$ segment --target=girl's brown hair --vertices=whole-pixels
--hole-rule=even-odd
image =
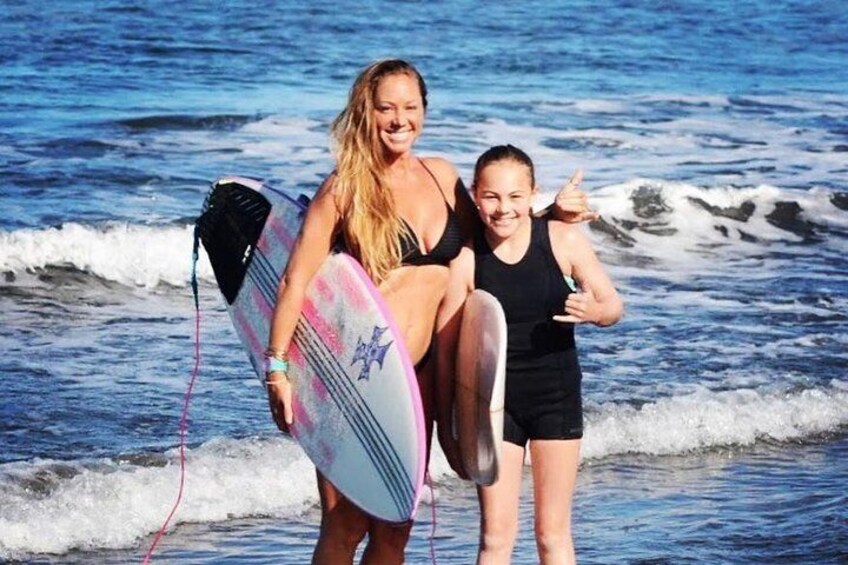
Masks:
[[[484,168],[493,163],[503,161],[512,161],[527,167],[532,187],[536,187],[534,166],[530,157],[522,150],[512,145],[508,144],[504,145],[493,146],[482,154],[478,159],[475,165],[472,189],[476,191],[479,177]]]

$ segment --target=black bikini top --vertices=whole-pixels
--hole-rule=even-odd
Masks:
[[[424,167],[433,179],[443,197],[447,211],[447,221],[444,232],[436,245],[426,254],[421,252],[418,238],[411,226],[404,220],[402,220],[406,229],[400,240],[402,256],[401,264],[414,266],[427,265],[446,265],[460,253],[465,240],[462,226],[457,213],[448,203],[443,190],[435,176],[423,163]]]

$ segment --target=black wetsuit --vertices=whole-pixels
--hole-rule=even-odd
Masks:
[[[575,347],[574,325],[552,321],[554,315],[563,313],[565,300],[571,291],[566,282],[553,254],[546,220],[533,217],[531,241],[525,256],[516,264],[505,264],[493,253],[481,231],[475,235],[475,287],[486,290],[498,298],[504,308],[508,329],[507,370],[505,402],[504,440],[524,447],[528,439],[576,439],[582,437],[583,427],[581,388],[582,376]]]

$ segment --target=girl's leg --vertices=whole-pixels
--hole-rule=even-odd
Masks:
[[[352,564],[356,549],[368,530],[371,519],[337,490],[321,473],[316,471],[317,475],[322,514],[319,538],[313,554],[312,561],[313,565],[321,565]]]
[[[572,500],[576,482],[581,439],[573,440],[531,440],[530,445],[531,464],[533,475],[535,511],[535,533],[540,563],[548,565],[571,564],[575,563],[575,556],[571,533],[571,514]]]
[[[478,496],[481,512],[479,553],[477,561],[478,565],[490,565],[510,562],[518,527],[518,515],[521,480],[525,457],[524,448],[513,443],[504,442],[498,480],[492,486],[478,487]]]

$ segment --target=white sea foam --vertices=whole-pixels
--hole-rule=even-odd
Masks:
[[[63,553],[75,548],[84,549],[130,547],[139,543],[140,538],[158,530],[174,503],[179,483],[179,467],[176,452],[171,452],[171,463],[164,467],[148,467],[104,461],[84,464],[62,463],[63,467],[74,466],[77,474],[70,478],[55,480],[48,495],[38,495],[17,486],[9,477],[44,476],[55,463],[50,461],[8,464],[0,468],[0,473],[6,476],[0,497],[0,557],[8,558],[30,553]],[[186,481],[183,498],[171,525],[183,522],[212,522],[247,516],[266,515],[280,516],[300,513],[316,502],[317,496],[311,464],[296,444],[281,439],[276,441],[236,440],[215,440],[188,452]]]
[[[0,234],[0,271],[22,272],[52,267],[67,267],[125,285],[151,288],[162,283],[183,286],[190,280],[193,230],[191,226],[175,227],[158,227],[126,224],[103,227],[95,227],[77,224],[67,224],[59,228],[26,229]],[[203,252],[198,267],[198,276],[213,281],[211,266]]]
[[[848,229],[848,214],[831,204],[831,190],[819,189],[807,192],[766,186],[746,188],[700,188],[689,184],[645,179],[635,179],[625,183],[607,186],[591,191],[592,203],[606,219],[633,238],[638,252],[677,267],[703,265],[703,258],[727,251],[737,257],[756,254],[774,243],[799,241],[800,236],[772,225],[766,218],[777,201],[792,201],[802,206],[802,219],[841,229]],[[192,239],[192,226],[159,226],[124,224],[97,226],[69,223],[58,228],[24,229],[0,233],[0,271],[23,272],[52,267],[67,267],[125,285],[152,288],[159,284],[186,285],[190,279]],[[634,211],[634,199],[643,187],[649,187],[667,208],[649,222],[674,231],[671,235],[661,235],[640,229],[625,229],[623,222],[645,223]],[[718,208],[738,207],[745,201],[753,202],[757,209],[746,222],[718,216],[693,203],[694,198]],[[213,281],[212,271],[202,247],[198,273],[202,280]],[[824,243],[838,250],[846,247],[843,238],[828,238]],[[756,236],[757,242],[745,241],[739,230]],[[540,206],[552,200],[554,193],[547,193],[540,198]]]
[[[12,463],[0,466],[0,558],[13,558],[35,553],[62,553],[74,549],[132,547],[159,528],[175,499],[179,475],[177,451],[168,453],[169,465],[162,467],[109,461],[67,462],[40,461]],[[777,392],[754,388],[711,392],[703,388],[636,407],[611,403],[587,407],[586,432],[581,455],[586,460],[625,454],[676,455],[724,446],[748,446],[760,441],[794,441],[848,426],[848,385],[835,380],[829,387],[790,392]],[[217,439],[187,451],[187,475],[184,497],[171,526],[184,522],[217,522],[240,517],[297,515],[318,502],[311,465],[295,443],[284,439],[247,439]],[[453,476],[439,447],[435,447],[429,470],[436,482]],[[37,481],[49,485],[34,492],[32,486]],[[65,471],[55,472],[57,465]]]
[[[678,454],[724,446],[747,446],[763,440],[786,441],[834,431],[848,424],[848,393],[842,383],[834,381],[829,389],[809,389],[798,392],[767,392],[757,389],[742,389],[722,391],[712,391],[702,388],[687,395],[664,398],[637,408],[627,404],[610,403],[588,409],[582,457],[589,459],[631,453],[655,455]]]
[[[802,242],[803,236],[774,225],[768,217],[775,209],[778,202],[797,203],[800,207],[799,220],[844,230],[848,227],[848,213],[837,208],[831,201],[832,192],[824,189],[805,191],[779,188],[765,185],[745,188],[725,187],[701,188],[685,183],[634,179],[624,183],[606,186],[591,192],[591,201],[606,220],[631,237],[638,252],[661,260],[663,264],[678,266],[699,264],[698,257],[710,259],[723,253],[735,258],[756,255],[775,244]],[[726,217],[707,210],[705,206],[724,210],[740,208],[746,202],[754,205],[753,214],[745,220]],[[661,205],[663,210],[647,219],[640,216],[634,203],[646,195]],[[836,250],[845,250],[845,241],[839,238],[826,239],[826,244]],[[628,229],[628,223],[639,227]]]

